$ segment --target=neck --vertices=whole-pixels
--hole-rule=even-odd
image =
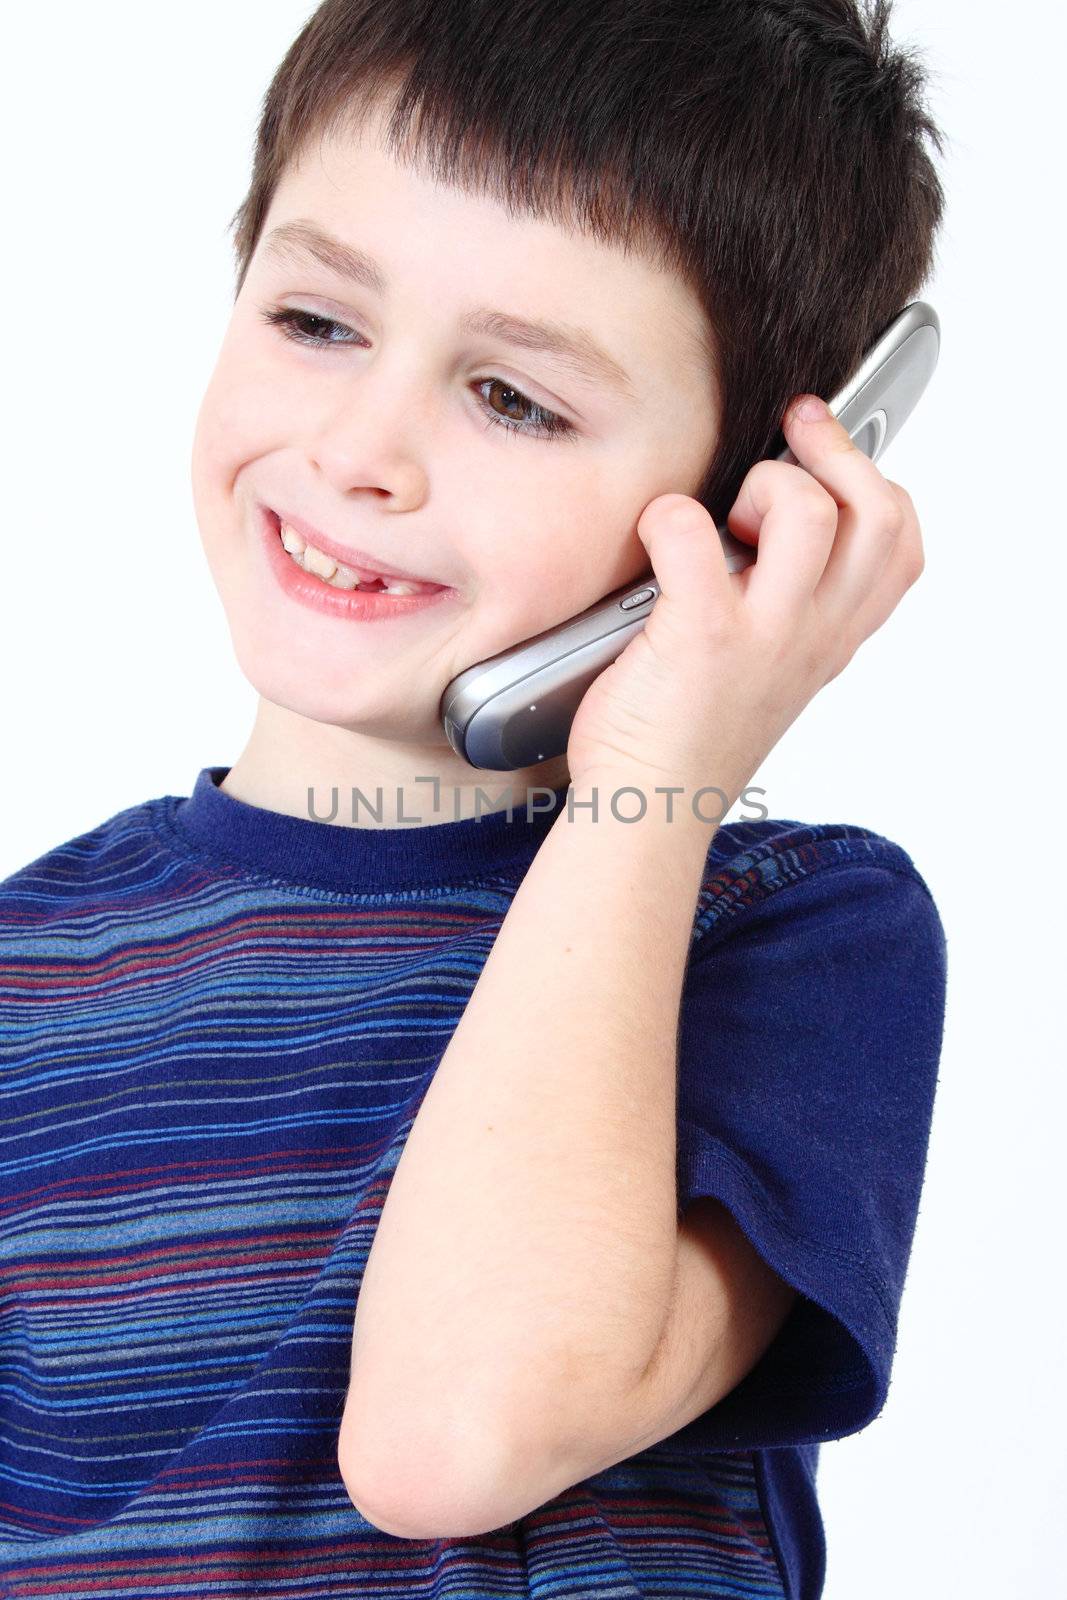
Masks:
[[[442,732],[437,742],[389,739],[304,717],[260,697],[253,731],[220,787],[237,800],[289,816],[341,826],[382,828],[451,822],[512,807],[523,808],[532,790],[565,788],[569,780],[565,755],[516,772],[494,772],[473,767],[455,754]]]

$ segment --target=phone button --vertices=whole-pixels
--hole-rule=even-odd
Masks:
[[[645,588],[628,597],[619,603],[622,610],[629,610],[646,602],[653,597],[656,591],[651,588]]]

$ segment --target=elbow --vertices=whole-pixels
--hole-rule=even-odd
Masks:
[[[387,1443],[368,1448],[365,1436],[359,1439],[352,1428],[342,1425],[337,1448],[338,1471],[355,1510],[372,1527],[401,1539],[416,1540],[474,1537],[494,1531],[521,1513],[507,1508],[508,1488],[511,1478],[503,1452],[484,1430],[469,1422],[455,1439],[434,1439],[399,1426],[391,1431]]]
[[[380,1478],[355,1462],[343,1443],[339,1443],[337,1455],[338,1470],[352,1505],[361,1518],[373,1528],[396,1537],[411,1539],[433,1537],[418,1515],[418,1503],[409,1504],[406,1515],[394,1493],[387,1497],[382,1495]]]

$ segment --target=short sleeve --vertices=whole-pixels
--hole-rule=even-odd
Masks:
[[[897,1321],[923,1182],[942,1040],[947,966],[944,930],[931,895],[903,852],[885,840],[886,860],[839,858],[774,887],[774,874],[761,864],[762,899],[713,919],[691,945],[680,1012],[677,1169],[679,1212],[701,1195],[722,1201],[763,1258],[799,1292],[788,1319],[760,1361],[722,1401],[657,1447],[686,1453],[795,1445],[841,1437],[867,1426],[885,1404],[895,1346]]]

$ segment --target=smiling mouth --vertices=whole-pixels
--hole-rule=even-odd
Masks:
[[[275,513],[270,512],[283,548],[292,562],[301,570],[320,579],[328,586],[345,591],[359,591],[400,597],[440,592],[444,585],[377,573],[341,562],[317,548]]]

